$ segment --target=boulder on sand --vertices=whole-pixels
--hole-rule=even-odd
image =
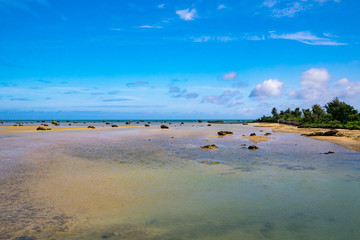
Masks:
[[[256,136],[256,133],[251,133],[250,136]]]
[[[163,124],[163,125],[160,126],[161,129],[169,129],[169,127],[168,126]]]
[[[220,136],[230,135],[234,133],[230,131],[219,131],[218,134]]]
[[[86,128],[95,129],[95,127],[93,126],[89,126]]]
[[[45,131],[48,130],[44,127],[39,127],[35,130],[40,131]]]
[[[248,149],[252,150],[256,150],[260,148],[259,147],[255,145],[252,145],[248,147]]]

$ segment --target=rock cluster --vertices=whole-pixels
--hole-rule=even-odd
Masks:
[[[219,148],[214,144],[210,145],[201,146],[201,149],[214,149]]]
[[[163,124],[163,125],[160,126],[161,129],[169,129],[169,127],[168,126]]]

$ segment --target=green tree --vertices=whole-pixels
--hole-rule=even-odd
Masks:
[[[279,118],[279,114],[277,113],[277,109],[274,107],[271,112],[275,120],[277,120]]]
[[[316,104],[312,106],[312,117],[314,121],[320,121],[323,117],[325,115],[325,111],[324,110],[319,104]]]
[[[354,109],[354,107],[345,103],[345,102],[340,101],[337,97],[325,105],[325,110],[326,108],[327,113],[331,115],[333,120],[336,120],[342,122],[340,123],[345,123],[349,121],[355,120],[357,117],[358,111]]]

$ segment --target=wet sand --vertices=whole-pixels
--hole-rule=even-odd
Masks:
[[[40,126],[36,125],[32,125],[34,126],[0,126],[0,133],[16,133],[35,132],[40,132],[59,131],[65,131],[74,130],[72,131],[81,130],[88,130],[103,129],[122,128],[130,128],[139,127],[141,126],[133,125],[128,126],[108,127],[98,126],[94,129],[90,129],[87,127],[80,127],[76,126],[72,127],[66,127],[60,126],[62,127],[54,126],[49,126],[44,128],[49,128],[52,130],[40,131],[36,129]]]
[[[280,239],[290,235],[295,239],[307,239],[315,233],[335,240],[340,236],[355,239],[358,233],[354,227],[358,224],[356,211],[359,207],[354,200],[359,197],[357,190],[360,177],[359,171],[353,168],[352,161],[360,157],[349,151],[335,145],[289,134],[274,133],[258,143],[259,150],[253,151],[240,147],[251,144],[258,138],[262,138],[265,132],[262,128],[239,125],[213,125],[208,127],[198,123],[183,126],[170,126],[170,130],[160,130],[159,126],[130,128],[92,129],[81,131],[49,131],[43,134],[31,132],[9,132],[0,134],[0,239],[15,239],[22,236],[32,236],[38,239],[201,239]],[[199,147],[205,144],[204,139],[220,147],[216,149],[204,150]],[[212,138],[220,130],[232,130],[234,135]],[[337,229],[334,238],[326,234],[329,229]],[[336,152],[336,156],[318,154],[330,150]],[[244,139],[255,131],[257,138]],[[340,210],[335,208],[340,202],[344,207]],[[300,225],[309,222],[317,222],[311,225]],[[284,206],[289,210],[282,213]],[[335,219],[333,223],[325,219]],[[343,177],[347,182],[344,188]],[[344,165],[341,159],[346,160]],[[341,233],[340,228],[346,233]]]
[[[337,136],[311,136],[310,138],[318,140],[325,141],[337,144],[354,151],[360,152],[360,130],[335,129],[339,131]],[[273,130],[273,132],[299,134],[297,135],[308,134],[318,132],[324,132],[329,131],[329,129],[315,128],[299,128],[295,126],[288,125],[275,123],[251,123],[252,125],[264,128],[268,128]]]

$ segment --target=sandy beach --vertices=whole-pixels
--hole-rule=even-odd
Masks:
[[[360,130],[336,129],[338,131],[337,136],[310,136],[310,138],[323,141],[331,142],[342,146],[354,151],[360,152]],[[329,131],[329,129],[315,128],[299,128],[295,126],[288,125],[275,123],[252,123],[252,125],[259,127],[272,129],[274,132],[287,133],[302,135],[305,135],[318,132],[324,132]]]

